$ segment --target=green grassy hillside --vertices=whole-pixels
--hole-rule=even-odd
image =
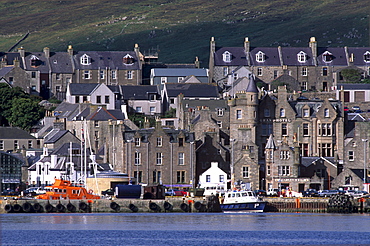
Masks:
[[[66,51],[69,44],[73,45],[75,50],[132,50],[135,43],[138,43],[142,52],[155,48],[159,50],[160,60],[164,62],[193,62],[198,55],[204,67],[208,67],[209,40],[214,35],[218,46],[242,46],[244,37],[249,37],[252,46],[307,46],[310,37],[315,35],[320,46],[369,46],[369,22],[370,4],[364,0],[229,0],[225,1],[215,0],[208,1],[192,0],[148,0],[144,1],[124,0],[68,0],[62,1],[50,0],[46,1],[40,0],[1,0],[0,5],[0,51],[7,51],[29,31],[29,36],[16,47],[22,46],[28,51],[42,51],[43,47],[48,47],[53,51]]]

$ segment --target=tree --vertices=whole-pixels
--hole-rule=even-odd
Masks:
[[[12,126],[16,126],[28,131],[29,131],[31,127],[37,123],[43,116],[43,110],[41,106],[39,105],[37,101],[33,101],[32,99],[28,98],[16,98],[12,100],[12,106],[10,110],[10,116],[7,118],[9,122]]]
[[[8,118],[11,114],[10,110],[12,106],[12,100],[15,98],[26,98],[30,96],[25,93],[24,93],[22,89],[19,87],[12,88],[8,86],[8,85],[4,83],[0,83],[0,119],[2,119],[1,125],[7,125],[8,123]]]
[[[348,69],[343,69],[341,72],[341,74],[345,81],[349,83],[359,83],[361,80],[361,74],[360,70],[351,68],[346,68]]]

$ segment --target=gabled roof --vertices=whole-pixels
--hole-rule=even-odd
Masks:
[[[0,138],[3,139],[35,139],[35,137],[34,137],[24,130],[21,129],[17,127],[0,127]]]
[[[4,67],[0,69],[0,78],[5,76],[14,68],[11,66],[7,66],[9,67]]]
[[[25,52],[25,56],[23,60],[25,65],[25,69],[29,71],[38,71],[42,73],[49,73],[50,71],[50,67],[47,59],[44,52]],[[31,60],[35,58],[40,62],[38,62],[36,67],[32,66],[31,65]]]
[[[121,85],[122,97],[123,100],[148,100],[149,98],[148,94],[153,94],[157,95],[157,99],[160,99],[160,95],[159,91],[158,86],[154,85]]]
[[[342,47],[320,47],[322,48],[318,48],[318,53],[317,62],[319,66],[348,66],[347,57],[345,51],[346,50]],[[324,62],[323,57],[323,56],[326,51],[332,54],[333,60],[330,62]]]
[[[215,51],[214,62],[215,66],[237,66],[241,65],[242,66],[246,66],[248,65],[248,61],[246,57],[246,54],[243,47],[223,47]],[[226,63],[223,59],[223,55],[226,51],[231,53],[231,61]]]
[[[370,47],[348,47],[348,56],[351,57],[352,53],[354,59],[353,64],[356,66],[370,66],[370,64],[369,62],[365,62],[364,55],[366,52],[370,52]]]
[[[73,65],[71,57],[67,52],[50,52],[50,57],[49,59],[51,68],[53,73],[61,73],[68,74],[68,73],[72,74],[73,72]]]
[[[178,83],[172,84],[168,83],[164,85],[166,89],[168,97],[176,97],[180,94],[181,94],[185,95],[183,96],[189,98],[195,97],[193,98],[219,98],[218,87],[210,84],[203,84],[195,83],[197,84],[183,83]]]
[[[98,83],[71,83],[67,86],[69,86],[71,96],[72,95],[91,95],[91,94],[96,88],[100,86],[100,84]]]
[[[0,60],[4,59],[6,63],[7,66],[13,66],[14,64],[14,60],[16,60],[21,61],[20,54],[19,52],[13,52],[1,53],[0,51]],[[21,62],[20,61],[19,65],[23,70],[23,63]]]
[[[186,68],[153,68],[152,71],[152,75],[158,77],[184,77],[194,75],[192,76],[201,77],[207,77],[208,75],[208,70],[206,69]]]
[[[321,159],[328,163],[329,164],[336,167],[336,165],[334,163],[334,157],[302,157],[301,160],[301,164],[306,167],[307,167],[313,164],[318,160]]]
[[[98,108],[90,113],[90,114],[85,118],[89,120],[100,121],[107,121],[111,119],[112,120],[123,120],[124,118],[122,111],[118,110],[107,110],[106,108],[102,107],[98,107]]]
[[[44,143],[47,144],[55,143],[56,142],[60,139],[66,134],[70,131],[67,130],[53,129],[49,134],[44,137]]]
[[[251,65],[256,66],[280,66],[282,65],[280,59],[279,52],[277,47],[257,47],[259,48],[255,48],[251,49],[250,54],[249,52],[249,57]],[[257,62],[256,58],[256,54],[259,52],[261,52],[265,54],[265,58],[264,62]]]
[[[265,149],[276,149],[276,146],[274,141],[273,136],[274,135],[270,134],[269,138],[266,144]]]

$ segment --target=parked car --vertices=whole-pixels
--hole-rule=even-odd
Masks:
[[[268,189],[267,193],[266,191],[267,196],[278,196],[279,189],[275,188],[271,188],[269,189]]]
[[[41,187],[31,187],[23,191],[23,196],[33,197],[34,196],[42,194],[44,194],[47,192]]]
[[[4,190],[1,194],[3,196],[18,196],[19,194],[19,192],[18,191],[14,191],[14,190],[7,188],[9,189]]]
[[[267,196],[267,194],[265,190],[255,190],[254,192],[256,196]]]
[[[359,198],[364,196],[368,194],[366,191],[355,191],[349,190],[351,191],[346,191],[346,192],[345,194],[353,196],[355,198]]]
[[[184,190],[174,189],[169,189],[165,192],[165,196],[186,196],[187,194],[188,193]]]
[[[319,195],[317,190],[315,189],[307,189],[307,190],[302,192],[302,196],[305,197],[318,197]]]
[[[339,194],[341,192],[338,190],[321,190],[323,191],[319,191],[318,195],[320,196],[318,197],[330,197],[330,196],[335,194]]]
[[[105,190],[100,193],[104,196],[113,196],[115,194],[115,190],[112,188]]]
[[[361,110],[359,106],[354,106],[353,105],[352,110],[357,111],[357,110]]]

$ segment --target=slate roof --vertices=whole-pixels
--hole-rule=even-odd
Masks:
[[[24,60],[22,59],[24,61],[25,69],[29,71],[38,71],[41,73],[49,73],[50,71],[50,67],[47,59],[44,52],[25,52],[25,55]],[[40,62],[38,66],[36,67],[31,66],[31,60],[33,56],[37,57]]]
[[[5,76],[14,68],[12,67],[4,67],[0,69],[0,78]]]
[[[154,85],[121,85],[122,97],[122,99],[127,100],[147,100],[149,99],[148,95],[151,94],[155,94],[157,95],[157,99],[160,99],[160,95],[158,86]]]
[[[134,51],[79,51],[74,54],[73,59],[74,65],[76,69],[85,70],[83,69],[97,70],[103,68],[107,68],[107,67],[116,69],[121,70],[140,70],[139,59]],[[82,65],[80,62],[80,57],[84,55],[84,54],[88,55],[91,59],[91,65]],[[123,64],[123,58],[128,54],[133,57],[135,63],[131,64]]]
[[[313,66],[315,65],[314,61],[315,59],[312,54],[311,49],[312,48],[306,47],[283,47],[281,48],[282,52],[283,65],[294,66]],[[305,54],[306,52],[306,62],[299,62],[297,56],[302,50]]]
[[[56,142],[66,134],[70,131],[66,130],[53,129],[49,134],[44,137],[44,143],[47,144],[55,143]]]
[[[302,157],[301,160],[301,164],[306,167],[310,166],[312,164],[318,160],[319,159],[323,159],[328,161],[332,164],[334,164],[335,159],[333,158],[335,157]]]
[[[229,107],[227,103],[227,100],[199,100],[183,99],[182,104],[183,108],[185,111],[190,108],[196,108],[199,106],[206,106],[211,110],[215,110],[219,108],[223,108],[226,110],[224,111],[229,111]]]
[[[356,66],[370,66],[370,64],[369,62],[365,62],[364,58],[364,54],[367,52],[370,52],[370,47],[348,47],[348,54],[350,57],[352,53],[354,57],[354,63],[352,63]]]
[[[119,110],[107,110],[107,109],[102,107],[98,107],[95,111],[93,111],[86,117],[88,120],[103,121],[108,121],[109,119],[116,120],[123,120],[124,118],[124,117],[123,113]]]
[[[249,57],[250,61],[250,64],[253,66],[281,66],[280,58],[278,48],[276,47],[257,47],[259,48],[255,48],[251,49]],[[263,52],[265,55],[265,61],[263,62],[257,62],[256,59],[256,55],[259,51]]]
[[[343,47],[326,47],[322,48],[318,48],[318,53],[317,62],[319,66],[348,66],[345,50]],[[324,62],[323,57],[323,55],[325,51],[328,51],[333,54],[333,60],[330,62]]]
[[[0,59],[1,61],[4,57],[6,61],[6,65],[10,66],[14,65],[14,60],[16,59],[21,62],[20,63],[19,65],[22,69],[23,67],[23,62],[22,64],[19,52],[13,52],[1,53],[0,51]]]
[[[163,130],[166,134],[170,136],[170,142],[173,143],[177,143],[178,141],[178,135],[183,134],[185,137],[185,142],[189,143],[195,141],[195,137],[193,132],[190,132],[186,130],[180,129],[167,128],[163,128]],[[125,141],[132,140],[137,132],[141,137],[142,135],[141,141],[145,143],[146,142],[148,142],[149,136],[150,136],[155,132],[155,128],[145,128],[147,129],[131,130],[127,130],[124,132],[122,132]]]
[[[363,180],[364,176],[364,169],[350,169],[352,172],[362,180]],[[369,178],[366,174],[365,176],[366,180],[364,181],[367,183],[369,182]]]
[[[168,97],[176,97],[181,93],[187,98],[191,97],[200,98],[198,97],[213,98],[219,98],[219,92],[218,94],[219,89],[218,87],[210,84],[201,84],[197,83],[193,84],[187,83],[176,83],[172,84],[168,83],[164,85],[166,89]]]
[[[73,72],[73,66],[72,62],[71,57],[67,52],[50,52],[50,57],[49,59],[51,68],[53,73],[68,73],[72,74]]]
[[[155,76],[160,77],[184,77],[194,75],[192,76],[201,77],[207,77],[208,75],[208,70],[206,69],[186,68],[154,68],[152,69],[153,73],[151,73]]]
[[[98,83],[71,83],[69,84],[70,94],[73,95],[90,95],[96,88],[100,86],[100,84]]]
[[[26,131],[21,129],[22,128],[14,127],[0,127],[0,139],[36,139]]]
[[[344,90],[370,90],[370,84],[369,84],[362,83],[364,84],[355,83],[357,84],[353,83],[340,83],[342,84],[338,84],[337,87],[338,90],[341,89],[342,86]]]

